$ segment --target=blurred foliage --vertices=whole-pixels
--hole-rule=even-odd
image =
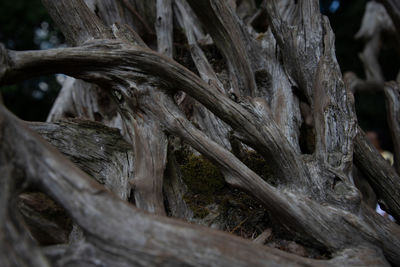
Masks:
[[[50,45],[47,39],[52,39],[53,43],[58,43],[62,38],[59,32],[55,29],[47,26],[51,19],[40,0],[0,0],[0,42],[5,44],[8,49],[19,50],[39,50],[44,43],[47,49]],[[15,114],[22,119],[27,120],[44,121],[58,93],[60,86],[56,81],[54,76],[44,76],[25,81],[14,85],[2,86],[0,89],[5,105]]]
[[[40,0],[0,0],[0,42],[4,43],[8,49],[20,50],[39,49],[38,45],[34,43],[34,29],[40,27],[41,22],[46,21],[50,21],[50,18],[43,6]]]

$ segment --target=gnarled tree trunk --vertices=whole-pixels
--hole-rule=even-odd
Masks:
[[[223,266],[308,265],[400,265],[400,229],[397,224],[378,215],[364,203],[352,177],[354,163],[365,176],[396,220],[400,220],[400,177],[371,145],[357,125],[353,96],[344,84],[334,50],[334,36],[327,18],[321,15],[318,0],[280,1],[263,1],[259,6],[252,0],[239,1],[205,0],[138,1],[134,0],[42,0],[71,47],[39,51],[12,51],[0,46],[0,84],[9,84],[41,74],[64,73],[72,77],[64,86],[46,123],[25,123],[16,118],[0,105],[0,234],[0,252],[4,266],[160,266],[200,265]],[[236,188],[255,198],[270,215],[276,235],[289,236],[297,243],[323,253],[324,257],[311,259],[262,245],[271,234],[268,228],[253,242],[225,233],[181,221],[197,221],[184,195],[187,188],[173,151],[181,149],[179,139],[190,147],[187,153],[200,154],[216,166],[229,188]],[[75,224],[68,244],[44,247],[33,242],[15,206],[18,193],[39,188],[63,207]],[[251,169],[244,156],[255,151],[264,159],[271,171],[270,177],[263,179],[264,174]],[[392,111],[398,114],[398,88],[387,93],[393,96]],[[303,139],[312,139],[314,144],[307,148],[301,146]],[[262,33],[255,31],[260,20],[266,26]],[[302,125],[307,124],[312,130],[301,134]],[[399,122],[393,114],[393,129],[398,129]],[[72,120],[56,121],[66,117],[81,118]],[[307,119],[301,108],[309,110]],[[117,127],[119,131],[107,127]]]

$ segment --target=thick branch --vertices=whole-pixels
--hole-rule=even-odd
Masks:
[[[123,119],[131,140],[135,140],[134,146],[135,154],[140,156],[135,157],[135,180],[130,182],[134,184],[134,194],[137,206],[150,212],[154,212],[158,214],[165,214],[162,191],[163,175],[166,163],[167,139],[164,133],[155,124],[140,117],[136,110],[131,110],[128,112],[123,112]],[[162,27],[162,32],[169,28],[167,35],[171,38],[167,40],[163,37],[161,43],[168,42],[164,45],[170,46],[169,52],[172,54],[172,14],[171,4],[164,1],[165,7],[162,2],[158,9],[161,13],[170,10],[165,14],[159,14],[163,18],[159,25],[158,30]],[[145,46],[142,40],[136,33],[118,25],[113,25],[112,29],[114,35],[125,42]],[[114,1],[106,1],[99,3],[94,3],[94,10],[100,4],[102,15],[106,24],[110,25],[115,14],[111,15],[109,13],[119,13],[118,3]],[[78,0],[80,6],[85,6],[83,9],[72,12],[76,17],[82,17],[88,8]],[[54,16],[68,19],[70,15],[66,15],[58,11],[51,10]],[[53,1],[52,4],[58,6],[63,5],[67,5],[69,1]],[[96,39],[96,32],[92,29],[88,29],[86,33]],[[93,13],[89,18],[83,17],[84,21],[96,18]],[[97,100],[97,94],[92,94],[91,98]],[[100,21],[96,21],[99,27],[104,27]],[[102,37],[106,38],[108,33],[104,31]],[[121,22],[125,22],[124,21],[121,14]],[[138,118],[133,120],[132,115]],[[134,123],[136,127],[132,127]]]
[[[131,121],[135,133],[132,137],[135,141],[134,151],[135,149],[135,170],[133,183],[134,189],[135,204],[139,208],[160,215],[165,215],[163,192],[162,187],[163,183],[164,171],[166,166],[168,141],[165,134],[157,123],[146,116],[140,117],[140,114],[136,114],[139,115],[136,119]]]
[[[106,41],[100,41],[95,44],[78,48],[59,49],[33,52],[9,52],[12,64],[8,63],[5,67],[7,71],[1,79],[2,84],[13,82],[21,78],[51,72],[63,72],[69,75],[95,82],[99,84],[108,85],[113,84],[114,74],[118,74],[117,80],[126,78],[136,80],[142,84],[148,80],[142,74],[149,75],[151,84],[170,91],[174,91],[178,88],[186,92],[204,105],[215,114],[227,123],[244,138],[243,141],[256,149],[267,158],[271,159],[272,169],[276,170],[277,174],[282,181],[294,181],[306,184],[309,176],[305,167],[288,141],[282,134],[268,112],[261,114],[251,105],[245,104],[245,108],[230,99],[206,84],[197,76],[178,64],[149,50],[134,46],[127,46],[118,42]],[[133,93],[126,91],[122,94],[129,96],[127,100],[136,98]],[[118,68],[120,70],[116,73],[111,68]],[[117,90],[128,90],[118,86]],[[95,73],[91,72],[95,65]],[[105,75],[96,74],[101,71]],[[121,104],[125,99],[119,99]],[[137,73],[136,77],[131,74]]]
[[[4,150],[3,144],[0,144],[0,224],[0,251],[1,265],[6,267],[23,266],[50,266],[48,262],[30,236],[22,221],[22,217],[17,212],[16,202],[15,199],[18,193],[15,193],[21,189],[21,181],[23,181],[22,173],[18,171],[16,165],[9,162],[11,150]],[[0,124],[4,124],[4,119],[2,115],[0,115]],[[2,139],[3,129],[1,126],[0,140]],[[4,110],[4,106],[0,105],[0,109]]]
[[[81,171],[23,126],[2,107],[0,107],[1,129],[3,134],[0,143],[3,158],[1,168],[13,163],[21,170],[25,170],[25,175],[29,181],[39,184],[43,189],[61,203],[88,235],[86,241],[71,248],[76,256],[63,259],[64,264],[70,263],[89,262],[96,260],[111,266],[123,265],[157,265],[168,264],[180,265],[187,264],[202,265],[206,264],[234,266],[263,266],[267,263],[274,265],[318,264],[316,261],[295,256],[277,250],[259,246],[248,241],[219,232],[165,218],[154,216],[141,212],[125,202],[113,197]],[[5,151],[13,152],[4,159]],[[35,254],[36,260],[44,259]],[[26,252],[21,255],[35,255],[31,253]],[[42,262],[38,266],[47,266]],[[91,254],[87,253],[90,248]]]
[[[313,89],[314,95],[314,107],[313,107],[316,135],[316,153],[317,157],[323,160],[327,166],[339,170],[349,176],[352,169],[353,149],[353,140],[356,134],[356,118],[353,106],[354,102],[353,96],[348,93],[342,80],[342,76],[334,54],[334,35],[330,28],[326,18],[322,24],[327,30],[324,40],[324,53],[320,59]]]
[[[344,84],[341,79],[340,69],[335,57],[334,48],[334,36],[328,20],[320,14],[318,0],[301,0],[295,5],[294,14],[290,17],[285,17],[278,8],[278,1],[273,0],[262,3],[267,11],[272,31],[281,49],[285,66],[289,73],[295,80],[309,103],[315,110],[317,154],[318,158],[323,158],[327,167],[336,169],[340,172],[349,173],[351,169],[351,162],[353,150],[353,139],[356,132],[355,119],[355,113],[352,107],[351,98],[347,94]],[[337,81],[334,85],[331,81]]]
[[[376,233],[373,226],[364,223],[362,219],[344,210],[321,205],[300,194],[295,194],[275,189],[264,182],[231,154],[211,141],[203,134],[187,123],[179,110],[171,110],[172,104],[165,108],[149,108],[159,102],[163,105],[168,102],[162,91],[147,91],[157,86],[172,92],[177,88],[184,90],[208,107],[232,126],[251,144],[266,155],[274,155],[273,161],[282,179],[296,177],[307,179],[308,169],[313,170],[313,176],[324,175],[311,161],[307,167],[296,155],[273,121],[257,115],[251,107],[244,108],[210,87],[196,76],[169,59],[147,50],[114,42],[105,41],[92,46],[40,52],[25,52],[25,62],[31,62],[30,66],[39,65],[42,71],[51,66],[53,71],[71,71],[68,62],[75,62],[74,67],[77,76],[100,83],[108,84],[116,92],[120,106],[130,106],[134,109],[138,107],[148,109],[155,117],[171,121],[163,125],[170,132],[185,136],[186,140],[201,152],[219,163],[229,183],[251,192],[276,215],[280,222],[288,228],[295,229],[300,236],[309,239],[318,246],[327,247],[333,251],[340,250],[356,244],[380,242],[387,244],[385,252],[392,262],[396,262],[396,250],[399,245],[391,239],[387,239],[388,235],[381,236]],[[337,188],[333,185],[338,198],[357,204],[360,200],[355,192],[342,187]],[[15,66],[21,67],[18,53],[14,58]],[[90,72],[91,66],[96,66],[96,72]],[[350,245],[347,237],[349,235],[353,236]],[[152,98],[143,102],[142,97]],[[169,118],[164,116],[173,112]],[[396,232],[391,232],[392,236],[396,236]],[[12,69],[7,73],[14,73]],[[342,225],[340,229],[335,226]],[[62,65],[56,64],[63,61]],[[29,73],[28,65],[26,69]]]
[[[362,130],[359,128],[354,144],[354,159],[357,166],[366,176],[366,177],[377,194],[379,198],[383,199],[386,205],[387,211],[394,216],[396,220],[400,220],[400,178],[395,171],[368,140]]]

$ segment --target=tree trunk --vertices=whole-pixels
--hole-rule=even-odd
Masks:
[[[71,47],[39,51],[12,51],[0,46],[0,85],[9,84],[41,74],[64,73],[72,77],[64,85],[46,123],[21,122],[0,105],[0,170],[4,175],[0,184],[1,251],[5,266],[70,266],[188,266],[195,266],[366,265],[379,266],[400,265],[400,229],[397,224],[380,216],[363,202],[352,176],[353,159],[396,220],[400,220],[400,178],[371,145],[357,125],[353,95],[346,88],[335,56],[334,37],[328,19],[319,13],[319,1],[264,1],[258,5],[251,0],[237,2],[218,0],[121,1],[101,0],[42,0]],[[251,196],[257,205],[267,210],[271,220],[269,227],[259,230],[253,242],[229,234],[184,222],[189,221],[206,224],[211,215],[199,219],[186,191],[191,190],[184,163],[200,154],[212,163],[219,174],[206,181],[214,191],[193,194],[198,201],[206,196],[217,200],[218,175],[224,179],[224,192],[239,192]],[[32,188],[46,193],[66,210],[75,225],[68,244],[44,247],[33,242],[30,232],[22,226],[23,220],[15,210],[15,200],[19,193],[29,194]],[[390,106],[393,132],[398,132],[398,92],[387,90],[394,100]],[[275,242],[291,241],[284,251],[262,245],[271,239],[271,226]],[[270,172],[253,168],[255,162],[245,159],[253,154],[259,156]],[[265,32],[257,32],[253,27],[254,21],[263,19],[266,26]],[[246,218],[230,229],[232,233],[252,218]],[[312,145],[306,149],[299,144],[312,139]],[[39,229],[46,229],[47,221],[39,220]],[[311,130],[305,133],[301,131],[306,124]],[[206,174],[211,173],[212,165],[208,165]],[[43,214],[32,211],[39,219]]]

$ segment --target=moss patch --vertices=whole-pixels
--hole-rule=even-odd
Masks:
[[[223,177],[219,169],[210,162],[201,156],[189,155],[185,163],[181,165],[181,168],[184,182],[186,183],[190,191],[195,194],[199,194],[211,196],[216,192],[220,190],[225,186],[225,182]]]
[[[219,215],[217,220],[224,230],[246,238],[250,238],[260,233],[268,227],[269,218],[267,212],[260,203],[241,190],[233,188],[226,184],[223,175],[216,166],[202,156],[197,156],[192,154],[188,151],[180,151],[176,157],[179,161],[184,181],[189,191],[185,194],[184,199],[194,213],[195,218],[201,219],[207,216],[210,212],[208,208],[212,204],[218,205],[218,211]],[[252,169],[264,177],[269,177],[270,171],[265,160],[256,153],[249,152],[245,160],[247,165]]]
[[[273,185],[275,184],[273,177],[271,168],[268,164],[267,160],[264,159],[261,155],[254,151],[247,151],[244,155],[243,159],[242,159],[246,166],[247,166],[256,173],[262,178],[269,183]]]
[[[202,156],[198,156],[192,154],[188,155],[180,155],[181,164],[180,165],[184,183],[188,186],[188,191],[184,198],[185,201],[193,211],[196,218],[203,218],[209,214],[209,212],[206,206],[217,201],[216,194],[222,190],[226,185],[226,184],[222,175],[218,168]]]

